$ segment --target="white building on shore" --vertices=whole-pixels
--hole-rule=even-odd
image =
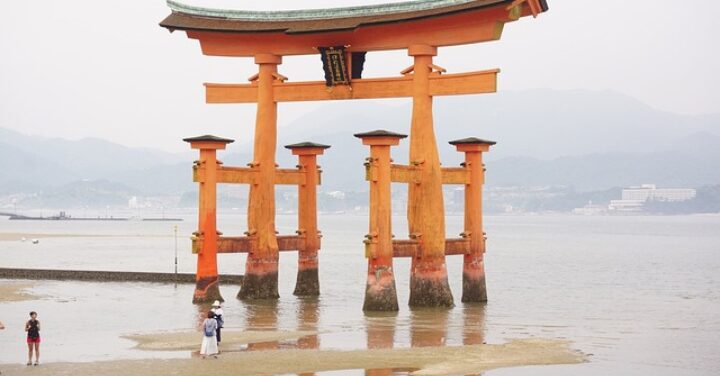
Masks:
[[[608,210],[622,212],[635,212],[642,211],[643,204],[648,201],[679,202],[693,199],[696,195],[696,190],[689,188],[657,188],[655,184],[644,184],[640,186],[630,187],[622,190],[621,200],[611,200]]]
[[[658,189],[655,184],[644,184],[638,187],[632,187],[622,190],[622,200],[635,200],[646,201],[650,200],[659,201],[683,201],[691,199],[696,196],[696,190],[689,188],[662,188]]]

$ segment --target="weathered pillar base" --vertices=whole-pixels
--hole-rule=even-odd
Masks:
[[[484,277],[478,279],[463,272],[463,293],[461,301],[464,303],[478,303],[487,302],[486,282]]]
[[[210,277],[202,277],[196,281],[196,288],[193,297],[193,303],[197,304],[202,303],[214,302],[216,300],[223,302],[224,300],[221,295],[219,289],[219,283],[218,276],[214,276]]]
[[[242,300],[279,299],[278,286],[278,260],[260,260],[248,258],[246,265],[246,271],[244,276],[242,285],[237,297]]]
[[[394,274],[390,271],[382,271],[378,270],[377,272],[369,272],[367,280],[363,311],[399,311]]]
[[[461,301],[465,303],[472,303],[487,302],[487,295],[483,256],[466,255],[469,259],[464,260],[463,275],[463,291]]]
[[[296,285],[295,289],[293,293],[296,296],[320,296],[319,286],[318,267],[313,268],[302,268],[298,270]]]
[[[453,297],[448,282],[446,266],[444,262],[441,264],[433,264],[425,263],[413,266],[410,279],[410,292],[409,305],[412,307],[441,307],[452,308],[454,305]]]

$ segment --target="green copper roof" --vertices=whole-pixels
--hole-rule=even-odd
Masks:
[[[167,0],[167,5],[175,12],[204,17],[222,18],[232,20],[255,21],[261,22],[266,21],[270,22],[345,18],[382,15],[396,13],[413,12],[441,8],[474,2],[478,0],[421,0],[382,4],[338,8],[268,11],[254,11],[223,9],[213,9],[183,4],[177,1]]]

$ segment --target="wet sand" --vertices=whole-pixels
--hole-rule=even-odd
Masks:
[[[141,350],[158,351],[198,350],[201,337],[201,333],[194,331],[187,331],[185,332],[157,333],[153,334],[126,335],[122,337],[132,340],[138,343],[136,348]],[[222,330],[222,342],[223,348],[245,344],[291,340],[311,335],[316,335],[318,332],[310,331],[242,331]]]
[[[35,300],[41,297],[25,291],[26,290],[33,287],[33,284],[16,284],[12,283],[10,284],[4,284],[0,285],[0,302],[10,302],[30,300]]]
[[[586,361],[585,355],[570,348],[567,341],[539,339],[523,339],[499,345],[486,344],[482,345],[341,351],[325,350],[279,350],[233,353],[224,353],[217,359],[204,360],[199,358],[166,360],[135,360],[86,363],[52,363],[33,368],[32,373],[36,375],[70,375],[83,374],[126,375],[129,369],[136,376],[154,376],[159,374],[186,375],[211,374],[216,375],[257,375],[318,372],[323,371],[358,369],[416,369],[411,375],[460,375],[471,374],[498,368],[533,365],[578,364]],[[22,374],[27,367],[19,365],[4,365],[3,375]]]

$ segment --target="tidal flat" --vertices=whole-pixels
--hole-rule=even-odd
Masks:
[[[361,243],[367,225],[365,216],[320,215],[320,226],[324,235],[320,258],[320,298],[311,299],[292,296],[298,264],[295,253],[282,253],[280,261],[280,300],[247,302],[236,299],[240,286],[222,283],[227,337],[219,360],[197,357],[201,336],[197,328],[210,307],[192,304],[193,284],[0,280],[2,296],[11,297],[0,301],[0,319],[8,329],[0,332],[0,370],[4,375],[26,373],[23,324],[30,310],[37,311],[43,324],[42,365],[31,372],[68,372],[75,367],[108,367],[102,373],[120,372],[130,366],[180,375],[187,369],[202,370],[225,364],[237,372],[293,373],[314,372],[317,376],[379,374],[482,374],[486,376],[647,374],[660,375],[716,375],[720,369],[716,354],[720,329],[720,258],[716,257],[720,246],[720,216],[635,217],[487,216],[488,245],[486,265],[489,302],[485,304],[460,303],[462,257],[447,257],[449,282],[455,296],[455,308],[415,310],[407,307],[410,260],[397,258],[394,265],[400,311],[389,314],[365,314],[362,310],[367,263]],[[81,237],[46,237],[38,244],[4,240],[0,245],[0,266],[11,268],[172,272],[174,257],[173,227],[166,223],[51,223],[24,224],[0,220],[0,233],[77,234]],[[187,237],[178,238],[178,264],[180,273],[193,273],[196,262]],[[218,260],[220,273],[242,274],[245,255],[223,253]],[[226,234],[242,233],[245,215],[220,213],[219,224]],[[278,229],[282,234],[294,232],[295,216],[278,216]],[[179,226],[179,234],[191,234],[197,224],[190,214]],[[462,217],[448,216],[448,234],[462,231]],[[394,216],[396,238],[405,238],[403,216]],[[553,364],[526,361],[538,354]],[[505,360],[489,361],[499,354]],[[452,369],[454,363],[468,368]]]

